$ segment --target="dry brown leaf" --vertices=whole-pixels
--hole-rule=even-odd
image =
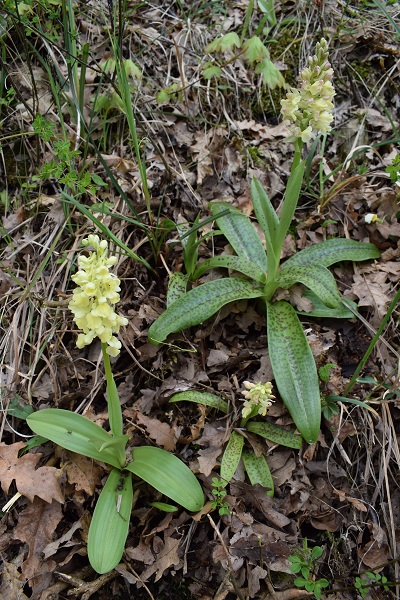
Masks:
[[[157,554],[157,558],[152,565],[149,566],[141,575],[141,579],[145,581],[147,580],[155,573],[155,582],[161,578],[166,570],[172,566],[178,567],[181,561],[178,554],[178,551],[180,540],[168,536],[163,543],[160,538],[155,538],[154,542],[158,540]]]
[[[59,502],[54,501],[50,504],[39,498],[35,498],[35,500],[24,509],[20,514],[18,523],[14,531],[14,537],[28,544],[29,550],[28,558],[22,563],[22,574],[28,579],[40,576],[43,572],[50,572],[55,568],[56,562],[50,560],[44,561],[42,554],[45,547],[53,540],[53,536],[57,526],[62,518],[61,506]]]
[[[76,491],[84,491],[90,496],[94,494],[96,486],[100,485],[103,472],[102,468],[92,460],[79,454],[73,453],[74,452],[63,451],[63,455],[65,458],[62,463],[62,467],[67,476],[68,482],[75,486]]]
[[[180,427],[173,427],[154,418],[147,417],[141,413],[137,413],[136,418],[137,423],[145,427],[150,438],[154,440],[157,445],[161,446],[168,451],[174,451],[178,439],[182,428]]]
[[[18,566],[12,563],[9,563],[3,559],[2,582],[0,586],[0,598],[11,600],[24,600],[28,598],[23,592],[23,588],[25,585],[25,579],[19,571]]]
[[[54,467],[41,466],[37,469],[35,468],[42,455],[29,453],[18,458],[18,452],[26,446],[23,442],[18,442],[11,445],[0,443],[0,479],[3,490],[7,494],[12,481],[15,480],[19,493],[25,496],[32,502],[36,496],[50,503],[54,500],[63,503],[64,499],[62,494],[57,475],[59,470]]]

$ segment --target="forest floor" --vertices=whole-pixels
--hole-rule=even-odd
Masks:
[[[0,7],[0,224],[1,382],[0,507],[19,493],[0,521],[1,599],[127,598],[165,600],[297,599],[302,597],[393,599],[400,597],[400,497],[399,310],[391,304],[397,293],[400,269],[399,187],[392,166],[400,150],[400,4],[381,1],[228,2],[213,0],[107,3],[58,0],[4,1]],[[254,299],[227,304],[210,320],[169,337],[167,343],[155,347],[147,341],[148,328],[165,309],[169,273],[185,270],[178,226],[209,218],[209,201],[220,200],[237,207],[255,222],[250,193],[251,178],[258,177],[279,212],[294,153],[280,116],[280,101],[287,93],[245,57],[243,42],[258,34],[287,84],[296,87],[298,75],[323,35],[328,41],[336,94],[333,129],[326,139],[308,143],[304,155],[308,160],[300,200],[283,248],[283,260],[309,245],[337,237],[374,243],[382,255],[378,260],[339,263],[331,268],[343,298],[359,306],[353,319],[300,318],[320,373],[323,420],[317,443],[294,450],[248,433],[246,443],[266,458],[276,488],[272,498],[261,485],[251,485],[241,464],[226,490],[227,515],[213,508],[213,478],[218,477],[222,451],[240,420],[242,382],[272,382],[276,400],[264,420],[286,427],[294,425],[276,390],[269,358],[265,316]],[[130,320],[120,333],[122,351],[112,363],[130,446],[154,445],[176,454],[190,467],[204,490],[206,506],[197,516],[182,509],[167,514],[149,504],[163,499],[152,487],[138,481],[124,557],[115,570],[100,576],[88,564],[86,544],[91,515],[109,468],[47,442],[37,443],[25,421],[32,410],[55,407],[78,412],[106,428],[108,420],[100,344],[76,348],[77,329],[66,304],[75,286],[71,279],[86,235],[106,230],[149,264],[150,269],[110,241],[122,290],[118,311]],[[124,56],[140,151],[145,163],[149,192],[147,199],[113,65],[113,38]],[[318,549],[311,559],[310,582],[329,581],[320,594],[295,585],[288,556],[310,557],[305,546]],[[187,390],[210,392],[229,402],[228,415],[194,402],[168,403],[173,394]],[[210,220],[200,228],[199,260],[230,251],[224,236],[210,236],[215,224]],[[206,46],[220,35],[236,31],[243,48],[211,53]],[[361,370],[357,369],[389,309],[389,317]],[[201,282],[227,275],[223,269],[202,275]],[[290,300],[306,312],[297,287]],[[76,198],[73,205],[62,192]]]

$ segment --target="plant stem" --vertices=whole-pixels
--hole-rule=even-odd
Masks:
[[[114,378],[112,372],[110,361],[110,358],[106,351],[108,345],[102,342],[102,351],[105,371],[107,386],[107,398],[109,419],[111,431],[113,436],[121,436],[123,433],[123,424],[122,413],[119,401],[119,398]]]

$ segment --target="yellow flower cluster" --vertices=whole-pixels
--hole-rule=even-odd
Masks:
[[[117,276],[109,272],[109,268],[115,265],[117,258],[113,256],[107,257],[108,251],[108,246],[105,240],[100,241],[99,236],[91,234],[81,242],[85,246],[93,246],[95,250],[87,256],[82,255],[78,258],[79,270],[71,279],[79,286],[73,291],[73,296],[69,304],[69,308],[74,315],[74,320],[79,329],[83,331],[77,338],[77,347],[81,348],[89,344],[97,337],[103,343],[107,344],[107,354],[114,357],[118,355],[122,344],[113,334],[118,334],[120,328],[128,323],[127,319],[116,314],[114,306],[119,301],[120,281]]]
[[[311,138],[313,132],[319,131],[324,134],[330,131],[333,118],[333,99],[335,92],[331,80],[334,72],[328,60],[328,45],[324,38],[317,44],[315,56],[309,58],[309,66],[302,71],[300,75],[301,82],[300,89],[291,88],[286,97],[281,103],[283,119],[290,121],[291,141],[300,138],[304,142],[308,142]]]
[[[271,406],[274,400],[275,396],[272,395],[272,384],[269,382],[263,383],[251,383],[247,381],[242,383],[247,390],[240,393],[245,397],[244,406],[242,410],[242,416],[244,420],[251,415],[254,416],[258,414],[265,416],[269,407]],[[258,411],[255,411],[256,407]]]

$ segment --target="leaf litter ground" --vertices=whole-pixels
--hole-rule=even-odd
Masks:
[[[114,572],[99,577],[87,566],[86,541],[94,500],[106,476],[106,467],[46,443],[28,454],[20,454],[29,431],[21,417],[27,405],[81,410],[97,424],[106,425],[105,383],[96,344],[81,352],[74,345],[76,335],[64,300],[72,290],[67,274],[90,224],[77,212],[70,216],[77,238],[70,242],[56,182],[46,185],[29,204],[20,186],[21,177],[34,174],[17,155],[28,150],[5,144],[8,160],[0,169],[13,202],[5,207],[0,267],[3,323],[1,382],[3,413],[0,473],[3,506],[17,491],[21,496],[3,517],[0,528],[3,571],[0,595],[5,598],[103,598],[112,593],[123,598],[196,599],[252,598],[286,600],[305,596],[294,585],[287,558],[307,540],[324,548],[314,572],[330,581],[331,598],[358,598],[353,580],[361,571],[383,569],[389,581],[399,581],[400,492],[398,485],[399,454],[398,357],[399,338],[396,309],[350,397],[369,402],[375,413],[347,403],[339,405],[340,411],[324,421],[318,443],[299,452],[275,445],[248,432],[246,442],[256,454],[266,456],[275,484],[275,498],[247,482],[241,465],[227,490],[228,517],[211,510],[212,478],[218,476],[222,451],[240,418],[242,381],[272,381],[264,317],[253,300],[223,307],[214,319],[172,338],[170,344],[158,349],[147,343],[147,329],[165,307],[167,270],[182,270],[182,250],[173,234],[160,247],[161,259],[155,264],[141,230],[108,215],[103,221],[124,242],[154,265],[154,274],[122,256],[117,271],[124,285],[120,309],[130,320],[122,335],[124,349],[114,367],[131,446],[151,444],[175,453],[190,466],[204,487],[207,503],[199,516],[180,511],[164,515],[149,504],[160,499],[154,490],[138,482],[124,560]],[[374,242],[383,254],[380,260],[354,266],[347,262],[332,269],[344,299],[357,301],[362,319],[332,321],[303,318],[303,323],[318,367],[332,365],[329,381],[320,383],[323,395],[342,395],[394,296],[399,276],[398,192],[385,171],[398,150],[398,71],[391,70],[400,53],[393,29],[378,11],[349,5],[347,11],[329,2],[301,8],[285,3],[275,6],[279,19],[293,17],[307,21],[313,42],[301,28],[301,51],[294,55],[287,43],[288,26],[278,29],[276,58],[288,79],[318,38],[320,24],[331,27],[336,92],[335,135],[330,135],[324,159],[316,154],[309,166],[309,179],[284,249],[284,257],[332,236]],[[147,3],[131,14],[124,44],[144,49],[139,59],[144,76],[134,95],[140,129],[144,136],[153,210],[176,222],[194,221],[198,213],[208,217],[207,201],[226,200],[252,217],[249,182],[252,175],[259,178],[278,208],[290,168],[290,146],[283,141],[286,131],[274,109],[274,98],[240,60],[225,68],[232,90],[229,95],[213,84],[200,82],[196,73],[197,58],[223,25],[225,31],[243,23],[245,8],[241,3],[218,6],[196,3],[189,18],[178,2],[168,7]],[[115,134],[104,145],[103,158],[139,213],[144,210],[136,162],[128,145],[115,142],[122,115],[110,109],[110,128]],[[94,60],[101,61],[106,37],[102,18],[90,5],[77,16],[83,43],[90,32]],[[220,394],[229,404],[228,416],[192,403],[168,404],[172,394],[191,388]],[[185,92],[172,98],[167,106],[156,106],[155,93],[164,86],[166,61],[173,80],[189,84]],[[28,107],[34,96],[24,77],[26,66],[14,53],[13,83]],[[52,113],[52,99],[41,65],[34,66],[42,114]],[[116,212],[129,218],[133,215],[110,186],[98,193],[97,201],[111,202]],[[279,398],[268,413],[268,420],[283,426],[292,424]],[[202,259],[227,250],[220,237],[199,246]],[[297,288],[290,290],[292,304],[307,313],[309,306]],[[396,598],[396,588],[368,592],[371,598]],[[96,75],[90,71],[86,79],[88,107]],[[102,122],[95,114],[93,137],[101,138]],[[22,103],[15,112],[10,130],[24,117]],[[319,166],[323,159],[324,187],[319,187]],[[371,212],[380,218],[369,225],[363,218]],[[92,170],[105,176],[95,155]],[[59,233],[46,264],[42,262]],[[390,13],[399,27],[398,10]],[[42,160],[52,160],[50,147]],[[7,41],[15,51],[15,37]]]

